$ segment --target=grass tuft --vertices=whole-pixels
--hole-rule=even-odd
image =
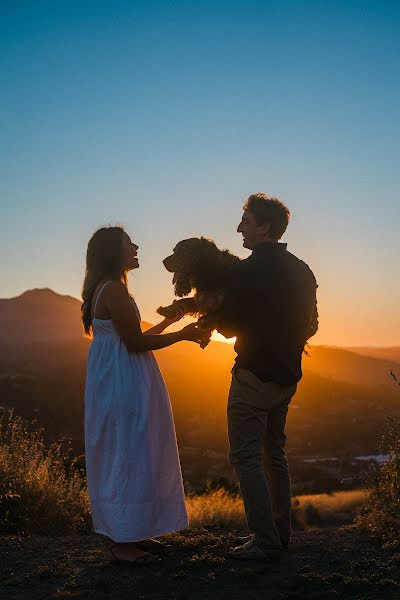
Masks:
[[[382,441],[382,452],[390,455],[390,459],[380,468],[376,469],[372,479],[369,498],[364,512],[359,521],[371,531],[382,536],[387,546],[393,549],[400,549],[400,420],[391,418]]]
[[[41,430],[31,431],[22,420],[11,412],[4,411],[0,417],[0,531],[4,533],[58,535],[70,533],[87,528],[89,509],[85,479],[73,465],[68,466],[68,457],[57,442],[46,448]]]

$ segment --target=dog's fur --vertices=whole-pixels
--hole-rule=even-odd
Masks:
[[[202,237],[187,239],[179,242],[174,249],[173,254],[162,261],[168,271],[174,273],[173,280],[175,295],[183,299],[175,300],[171,305],[158,308],[157,312],[164,317],[173,318],[177,315],[178,306],[184,309],[184,313],[199,317],[207,316],[216,311],[222,306],[224,294],[224,284],[228,271],[241,260],[226,250],[220,250],[213,241]],[[196,293],[192,297],[182,298],[190,294],[192,290]]]

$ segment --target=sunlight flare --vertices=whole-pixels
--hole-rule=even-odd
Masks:
[[[236,340],[236,337],[228,338],[226,338],[221,334],[216,331],[215,330],[212,334],[211,339],[213,341],[226,343],[230,344],[234,344]]]

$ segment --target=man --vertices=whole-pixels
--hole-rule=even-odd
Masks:
[[[243,246],[253,253],[232,270],[225,294],[224,305],[218,314],[216,328],[227,337],[236,336],[235,350],[237,355],[233,369],[228,401],[228,431],[230,447],[229,457],[238,477],[249,529],[252,535],[246,543],[231,550],[230,556],[242,559],[279,558],[282,550],[288,547],[290,536],[291,495],[289,470],[285,453],[285,427],[288,408],[302,374],[301,361],[305,343],[318,329],[316,294],[317,285],[313,274],[307,265],[288,251],[285,244],[279,242],[288,225],[290,213],[287,207],[277,199],[263,194],[256,194],[249,197],[245,205],[242,219],[237,229],[243,236]]]

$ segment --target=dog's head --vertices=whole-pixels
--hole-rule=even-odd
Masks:
[[[199,238],[192,238],[181,241],[176,245],[172,254],[164,259],[163,263],[167,270],[174,274],[173,279],[173,283],[175,287],[175,295],[180,297],[188,295],[192,289],[197,287],[200,279],[203,279],[203,274],[209,270],[217,262],[220,252],[215,243],[203,237]]]

